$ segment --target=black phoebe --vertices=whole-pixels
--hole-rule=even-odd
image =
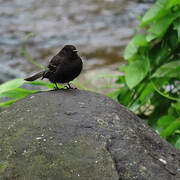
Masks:
[[[29,81],[33,81],[41,77],[49,79],[49,81],[55,84],[57,89],[58,89],[57,83],[67,83],[67,88],[71,88],[69,82],[76,78],[80,73],[82,69],[83,64],[81,58],[78,56],[76,48],[72,45],[66,45],[57,55],[52,58],[46,70],[39,72],[32,76],[25,79],[23,80]]]

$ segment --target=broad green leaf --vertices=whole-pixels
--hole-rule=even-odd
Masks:
[[[139,47],[142,47],[147,45],[146,35],[144,34],[137,34],[129,43],[126,47],[125,51],[124,58],[127,59],[131,58],[138,50]]]
[[[152,7],[144,16],[142,19],[142,22],[140,26],[143,26],[149,23],[157,17],[160,16],[161,13],[162,15],[166,7],[169,0],[157,0],[157,1]]]
[[[159,68],[158,69],[152,76],[153,78],[155,77],[157,78],[158,76],[158,78],[162,77],[166,77],[173,78],[171,77],[178,78],[179,80],[180,76],[180,60],[178,60],[176,61],[170,62],[163,65]]]
[[[0,97],[16,98],[22,98],[26,96],[34,93],[40,91],[38,90],[28,90],[20,88],[16,88],[16,89],[6,91],[0,94]]]
[[[170,26],[173,20],[174,16],[171,16],[170,14],[166,14],[168,15],[162,17],[156,21],[155,20],[154,24],[151,25],[148,31],[151,35],[151,36],[149,34],[148,37],[149,40],[153,38],[154,40],[155,36],[157,38],[162,37],[167,30],[169,26]],[[149,36],[152,37],[150,39]]]
[[[136,44],[132,41],[126,46],[125,51],[124,57],[126,60],[132,57],[138,50],[138,48]]]
[[[125,76],[126,82],[129,88],[131,89],[137,85],[138,83],[142,81],[148,72],[150,64],[149,66],[149,60],[147,59],[141,59],[134,61],[130,62],[130,63],[126,70]]]
[[[176,130],[180,130],[180,119],[176,119],[178,120],[174,120],[161,134],[162,137],[164,138],[173,134]]]
[[[146,99],[150,97],[154,91],[154,89],[152,83],[150,83],[152,82],[148,83],[140,95],[139,99],[142,101],[144,101],[144,99]]]
[[[15,79],[8,81],[0,85],[0,94],[6,91],[18,88],[19,86],[20,88],[21,84],[22,86],[25,81],[22,79]]]
[[[129,87],[125,86],[121,88],[120,87],[119,92],[118,99],[119,103],[124,105],[127,106],[132,99],[131,97],[131,93],[128,88]]]
[[[157,37],[155,34],[148,33],[146,36],[146,40],[149,42],[153,40]]]
[[[165,128],[171,124],[176,118],[172,116],[165,115],[165,116],[160,117],[157,122],[158,125]]]
[[[176,6],[180,5],[180,1],[178,0],[170,0],[169,3],[169,7],[172,7],[178,5]],[[177,6],[177,8],[178,8],[178,7]]]
[[[35,81],[29,82],[31,81],[26,81],[27,85],[28,84],[40,86],[44,86],[50,88],[50,89],[54,89],[55,85],[52,83],[41,81]],[[59,84],[57,85],[61,87]]]

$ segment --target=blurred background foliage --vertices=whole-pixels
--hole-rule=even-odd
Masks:
[[[140,19],[140,23],[136,30],[136,33],[132,39],[127,45],[124,53],[124,57],[127,61],[124,66],[119,67],[119,75],[111,74],[101,74],[94,77],[96,79],[104,79],[106,83],[103,88],[110,88],[114,87],[119,90],[108,94],[109,97],[115,99],[135,113],[144,120],[164,138],[176,147],[180,149],[180,70],[180,0],[157,0],[155,4],[152,7],[142,18],[138,17]],[[24,84],[29,84],[37,86],[46,87],[53,89],[54,85],[48,82],[37,81],[33,82],[25,82],[21,78],[17,79],[11,80],[0,85],[0,97],[6,98],[6,101],[0,102],[0,107],[8,107],[14,102],[30,94],[40,91],[40,89],[30,90],[23,88]],[[25,49],[25,41],[32,37],[33,33],[29,33],[24,39],[21,45],[21,54],[31,63],[43,70],[44,67],[42,66],[30,57]],[[73,82],[79,87],[84,89],[88,89],[77,80]],[[102,87],[98,87],[100,88],[95,90],[101,90]],[[116,78],[116,82],[112,81]]]
[[[164,138],[165,138],[176,147],[180,149],[180,0],[158,0],[148,12],[144,16],[141,20],[141,22],[137,29],[137,33],[136,34],[127,46],[125,50],[124,57],[128,62],[125,66],[119,68],[124,74],[117,79],[116,83],[123,85],[119,90],[113,93],[108,96],[117,99],[119,103],[123,104],[134,112],[140,117],[148,122],[148,124],[152,127]]]

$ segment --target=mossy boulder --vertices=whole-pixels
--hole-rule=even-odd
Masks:
[[[91,92],[74,89],[72,90],[61,90],[37,93],[29,96],[17,102],[7,109],[0,113],[0,180],[70,180],[126,180],[130,179],[143,180],[177,180],[180,176],[180,152],[173,147],[160,137],[140,119],[134,114],[110,98]]]

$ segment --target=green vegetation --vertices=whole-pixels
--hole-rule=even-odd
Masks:
[[[0,85],[0,98],[7,98],[8,100],[1,102],[0,103],[0,107],[7,107],[14,103],[16,101],[26,96],[40,91],[40,89],[36,90],[29,90],[22,88],[23,84],[29,84],[37,86],[46,87],[53,90],[54,86],[52,83],[50,83],[42,81],[29,82],[25,81],[22,79],[14,79]],[[38,67],[39,69],[44,70],[45,68],[39,64],[33,59],[28,55],[25,49],[25,45],[24,42],[28,39],[32,37],[34,37],[34,35],[33,33],[29,33],[24,39],[21,45],[21,53],[27,60],[28,61]]]
[[[0,102],[0,107],[7,107],[9,106],[16,101],[26,96],[37,92],[41,90],[28,90],[20,87],[25,83],[30,84],[32,85],[48,87],[49,89],[53,89],[54,87],[55,86],[51,83],[39,81],[31,82],[26,82],[22,79],[14,79],[0,85],[0,98],[4,97],[9,99],[11,100]]]
[[[119,70],[124,72],[124,75],[119,77],[116,83],[124,85],[119,90],[109,95],[110,97],[115,98],[121,103],[136,113],[142,118],[148,121],[148,124],[152,127],[164,138],[165,138],[176,147],[180,149],[180,0],[158,0],[150,10],[144,15],[138,28],[137,29],[137,33],[126,47],[124,57],[129,62]]]

